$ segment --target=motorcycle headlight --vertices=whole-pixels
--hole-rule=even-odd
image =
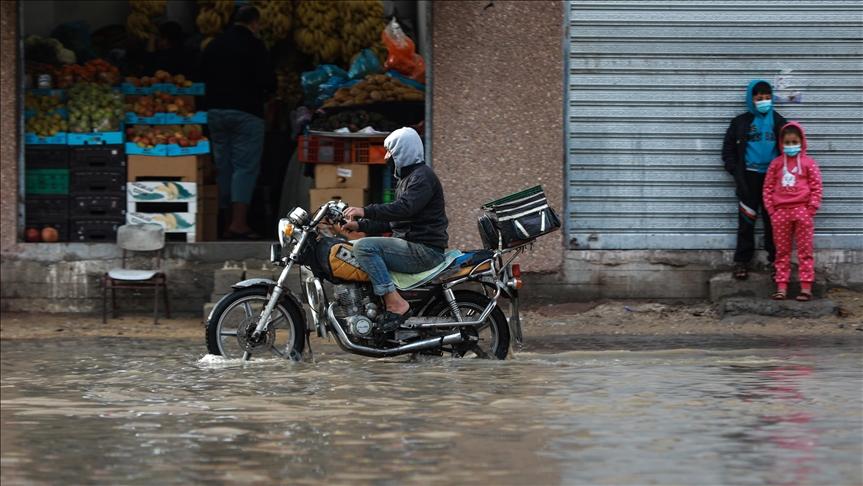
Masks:
[[[296,207],[288,214],[287,219],[296,226],[301,227],[307,225],[311,220],[309,213],[300,207]]]
[[[290,243],[294,235],[295,227],[293,223],[288,219],[284,218],[280,219],[278,227],[278,233],[279,241],[282,247],[287,247]]]

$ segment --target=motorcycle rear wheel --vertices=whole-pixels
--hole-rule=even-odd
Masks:
[[[499,306],[495,306],[483,324],[473,329],[468,329],[468,332],[476,331],[479,340],[476,344],[477,348],[471,349],[462,345],[453,346],[454,356],[505,360],[508,354],[510,343],[510,335],[507,319]],[[479,316],[488,304],[490,299],[480,293],[468,290],[454,291],[454,294],[462,317],[465,321],[474,320]],[[425,314],[429,316],[444,317],[452,317],[452,310],[446,301],[441,300],[433,304]]]
[[[237,334],[243,326],[244,321],[251,321],[253,326],[268,301],[268,289],[264,287],[251,287],[232,292],[228,297],[219,302],[206,326],[206,341],[207,349],[210,354],[222,356],[229,359],[240,359],[245,351],[239,341]],[[274,357],[297,360],[301,358],[305,344],[305,323],[299,310],[285,302],[281,302],[274,308],[270,318],[270,326],[274,326],[275,338],[273,345],[267,349],[261,348],[256,353],[266,352]]]

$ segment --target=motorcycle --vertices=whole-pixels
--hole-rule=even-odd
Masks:
[[[209,354],[248,360],[254,355],[268,355],[300,361],[307,347],[311,353],[310,334],[314,331],[322,339],[333,335],[338,346],[346,352],[376,358],[413,354],[449,355],[460,358],[506,359],[513,339],[519,346],[523,340],[519,311],[519,290],[522,286],[520,266],[512,262],[529,247],[534,235],[507,237],[505,214],[497,221],[479,223],[486,249],[465,252],[449,250],[442,265],[414,276],[390,272],[398,290],[411,306],[411,316],[396,331],[384,332],[378,322],[385,309],[382,299],[374,294],[368,275],[361,269],[351,251],[351,242],[343,238],[327,236],[324,228],[344,222],[345,202],[332,200],[321,206],[313,216],[298,206],[278,223],[279,243],[272,245],[270,261],[283,268],[277,281],[259,278],[244,280],[232,286],[232,291],[218,302],[208,317],[206,325],[206,343]],[[310,320],[301,301],[287,286],[294,265],[301,266],[301,290],[310,315]],[[541,217],[542,233],[536,223],[537,233],[544,234],[560,226],[556,216],[547,206]],[[523,219],[515,221],[514,232],[530,228],[532,223]],[[505,315],[500,304],[501,298],[508,300],[509,316]]]

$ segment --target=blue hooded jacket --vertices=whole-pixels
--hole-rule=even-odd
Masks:
[[[746,93],[746,104],[748,111],[754,115],[754,119],[748,131],[745,155],[746,169],[762,173],[766,173],[771,161],[778,156],[778,147],[775,139],[774,128],[773,107],[763,114],[758,111],[753,101],[753,92],[755,85],[762,83],[771,84],[763,80],[755,79],[749,82]]]

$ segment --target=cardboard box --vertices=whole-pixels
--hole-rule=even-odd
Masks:
[[[352,164],[317,164],[315,167],[315,188],[353,188],[364,189],[368,188],[369,182],[369,167],[366,165]]]
[[[165,228],[165,232],[178,233],[190,233],[195,234],[197,229],[197,219],[195,213],[148,213],[128,212],[126,218],[127,224],[137,224],[152,223],[159,224]]]
[[[214,182],[214,170],[211,156],[207,155],[174,156],[170,157],[135,155],[128,155],[127,181],[166,181],[193,182],[206,184]]]
[[[198,200],[198,187],[196,183],[190,182],[158,181],[148,181],[146,182],[130,182],[127,186],[127,200],[130,202],[188,202]]]
[[[362,207],[366,204],[367,198],[367,190],[359,188],[318,188],[309,190],[310,206],[311,213],[314,213],[323,204],[331,200],[342,200],[350,206],[358,207]]]

